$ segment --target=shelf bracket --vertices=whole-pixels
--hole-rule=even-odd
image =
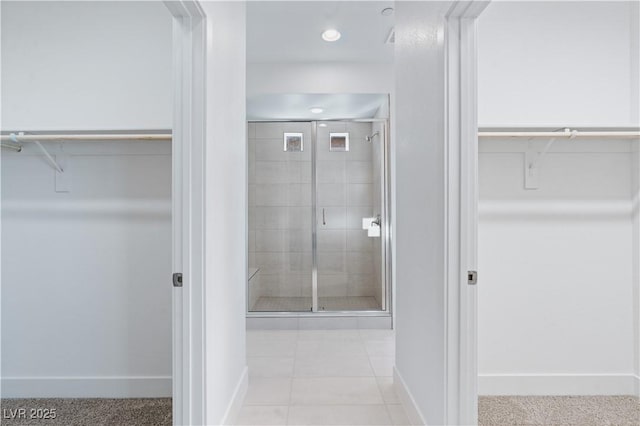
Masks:
[[[58,163],[49,153],[39,141],[34,141],[34,143],[38,146],[45,156],[54,169],[59,173],[63,173],[64,171],[63,169]]]
[[[529,146],[525,154],[525,162],[524,166],[525,172],[525,189],[539,189],[539,182],[540,168],[543,161],[557,139],[556,137],[549,139],[549,140],[542,151],[538,153]],[[570,139],[574,139],[578,133],[577,131],[566,128],[561,135]]]

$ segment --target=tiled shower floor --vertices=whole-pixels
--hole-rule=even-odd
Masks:
[[[310,311],[312,302],[310,297],[260,297],[256,302],[251,311],[266,312],[290,312]],[[380,306],[374,297],[358,296],[350,296],[346,297],[319,297],[318,304],[320,310],[332,311],[347,310],[380,310]]]

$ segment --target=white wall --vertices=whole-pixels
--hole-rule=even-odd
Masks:
[[[166,129],[171,127],[171,82],[172,18],[161,2],[8,2],[2,1],[3,18],[1,31],[3,104],[2,121],[4,130],[137,129]]]
[[[445,203],[444,84],[444,45],[442,37],[443,25],[438,16],[438,4],[427,2],[398,2],[395,9],[396,23],[396,100],[395,129],[396,211],[395,218],[396,300],[396,378],[414,401],[410,403],[403,401],[404,406],[415,406],[418,412],[413,419],[428,424],[445,424],[445,418],[445,264],[444,217]]]
[[[34,146],[29,146],[21,153],[2,153],[2,375],[3,397],[94,397],[171,396],[171,390],[171,205],[171,152],[168,142],[151,147],[146,143],[123,143],[94,145],[65,144],[65,152],[71,156],[65,172],[71,175],[71,193],[54,193],[55,172]]]
[[[394,69],[393,64],[381,63],[355,63],[334,62],[330,63],[248,63],[247,68],[247,96],[274,93],[394,93]]]
[[[480,195],[479,266],[482,276],[479,289],[479,347],[480,394],[538,393],[549,394],[632,393],[634,366],[634,325],[632,275],[633,271],[631,143],[627,141],[559,142],[543,161],[540,171],[540,189],[524,190],[524,154],[526,142],[488,140],[480,144]]]
[[[26,144],[23,153],[2,152],[2,355],[3,397],[72,396],[171,396],[171,152],[169,143],[64,143],[64,150],[70,157],[65,172],[71,184],[70,193],[55,192],[55,172],[34,145]],[[170,108],[172,27],[170,14],[162,3],[2,2],[2,130],[171,128]],[[46,143],[52,154],[60,154],[61,144]]]
[[[503,1],[490,4],[481,17],[478,31],[479,43],[478,79],[479,83],[479,126],[638,126],[638,72],[637,7],[631,2],[571,2]]]
[[[627,141],[613,140],[558,142],[542,163],[540,189],[524,190],[524,154],[527,142],[484,140],[480,144],[479,327],[479,352],[480,392],[485,394],[536,393],[546,394],[633,393],[638,369],[638,257],[637,212],[635,234],[632,213],[633,194],[632,151],[636,145]],[[638,126],[638,5],[626,2],[493,2],[479,19],[479,117],[481,126],[603,127],[612,126]],[[540,151],[546,141],[533,142],[531,149]]]
[[[206,192],[205,221],[207,245],[206,284],[206,391],[207,398],[206,424],[230,424],[240,408],[247,386],[245,327],[247,268],[247,171],[245,79],[246,75],[245,45],[246,2],[207,2],[202,4],[207,17],[207,102]]]

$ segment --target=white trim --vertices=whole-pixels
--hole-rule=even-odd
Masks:
[[[3,398],[148,398],[171,397],[172,393],[172,378],[168,376],[146,376],[142,377],[8,377],[2,378],[2,384]]]
[[[477,173],[478,158],[477,119],[477,69],[476,20],[489,1],[459,1],[454,4],[446,16],[446,122],[446,202],[445,206],[446,228],[446,249],[445,336],[446,340],[445,369],[445,420],[447,424],[477,424],[477,288],[467,284],[467,271],[477,269],[478,178]]]
[[[394,386],[397,395],[411,425],[427,425],[425,418],[418,407],[412,394],[395,366],[393,368]]]
[[[197,0],[164,1],[174,19],[173,53],[174,97],[174,121],[172,150],[173,216],[173,271],[183,273],[183,287],[173,288],[173,422],[177,425],[203,424],[206,418],[205,369],[205,253],[204,238],[205,170],[204,165],[206,141],[205,136],[206,40],[206,23],[205,14]]]
[[[234,425],[237,420],[245,398],[248,388],[248,367],[245,368],[235,389],[231,400],[223,418],[222,425]]]
[[[479,375],[479,395],[638,395],[638,388],[640,384],[640,377],[630,374],[611,374],[593,375],[583,374],[572,375],[550,374],[505,374],[501,375]]]

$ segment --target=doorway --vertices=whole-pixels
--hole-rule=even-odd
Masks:
[[[390,300],[389,272],[388,149],[388,119],[360,119],[360,120],[248,122],[249,263],[247,308],[249,313],[279,313],[285,315],[300,313],[340,313],[344,314],[389,312]]]

